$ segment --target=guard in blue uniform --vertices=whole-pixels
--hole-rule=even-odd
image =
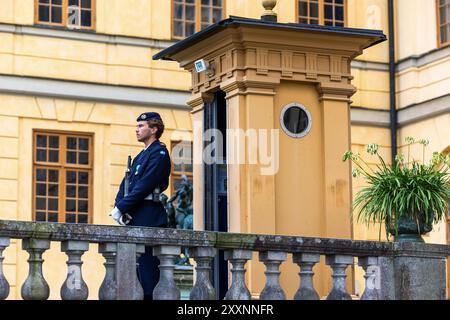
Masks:
[[[169,183],[169,179],[171,168],[171,162],[168,151],[165,145],[159,141],[164,129],[164,124],[159,114],[154,112],[148,112],[140,115],[137,120],[136,134],[138,141],[145,143],[145,149],[140,152],[132,162],[129,179],[128,192],[125,196],[125,178],[121,183],[120,188],[115,200],[115,206],[110,215],[121,225],[153,227],[167,227],[167,215],[165,209],[160,200],[160,193],[167,189]],[[139,259],[138,277],[144,290],[144,299],[152,299],[153,291],[159,280],[159,260],[153,256],[151,247],[146,247],[145,253]]]

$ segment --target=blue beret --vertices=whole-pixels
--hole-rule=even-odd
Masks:
[[[154,112],[147,112],[142,114],[137,118],[136,122],[137,121],[143,121],[153,119],[157,119],[162,120],[162,119],[158,113]]]

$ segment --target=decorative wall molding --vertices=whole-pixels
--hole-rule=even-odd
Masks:
[[[398,126],[399,128],[435,117],[445,114],[450,114],[450,94],[438,98],[426,101],[403,108],[398,111]],[[388,128],[390,125],[390,115],[389,110],[374,109],[356,106],[351,106],[351,123],[354,125],[359,125],[380,127],[384,127]]]
[[[64,99],[107,102],[119,104],[144,105],[147,106],[159,106],[184,109],[190,109],[186,102],[190,95],[188,91],[180,91],[152,88],[144,88],[119,86],[60,80],[4,75],[0,75],[0,93],[15,94],[43,97],[51,97]]]
[[[94,42],[106,44],[134,46],[150,48],[164,49],[174,44],[177,41],[170,41],[136,37],[131,37],[116,35],[101,34],[90,31],[70,30],[58,29],[54,27],[36,26],[26,26],[11,24],[0,23],[0,32],[17,34],[18,35],[26,35],[44,37],[57,38],[69,40],[74,40]]]

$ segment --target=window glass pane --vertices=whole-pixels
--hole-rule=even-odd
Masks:
[[[303,16],[307,17],[308,15],[308,8],[307,3],[302,1],[303,2],[299,2],[299,15],[301,16]]]
[[[201,30],[202,30],[208,27],[209,26],[211,25],[208,23],[202,23],[201,26]]]
[[[335,25],[336,26],[340,27],[344,27],[344,23],[342,22],[336,22]]]
[[[42,4],[49,4],[49,1],[51,0],[39,0],[39,3]]]
[[[310,24],[319,24],[319,21],[314,19],[311,19],[310,22]]]
[[[48,216],[48,222],[58,222],[58,214],[56,213],[49,213]]]
[[[68,185],[66,187],[66,197],[75,198],[76,196],[76,186]]]
[[[181,178],[177,177],[175,178],[174,176],[173,181],[173,189],[175,190],[179,189],[180,184],[181,182]]]
[[[50,8],[49,6],[44,6],[40,5],[39,8],[39,21],[48,22],[50,21],[50,16],[49,12]]]
[[[37,149],[37,161],[39,161],[46,162],[47,160],[47,151],[44,149]]]
[[[80,164],[87,165],[89,163],[88,160],[88,153],[84,152],[79,152],[78,157],[79,155],[78,162]]]
[[[310,17],[314,17],[317,18],[319,16],[318,3],[310,3]]]
[[[41,135],[37,135],[37,147],[47,147],[47,136]]]
[[[43,222],[47,221],[46,218],[46,213],[44,212],[36,212],[36,221],[45,221]]]
[[[183,19],[183,5],[179,4],[174,4],[174,18],[179,19]]]
[[[186,20],[196,21],[195,20],[195,7],[193,6],[186,6],[185,11],[186,9]]]
[[[78,212],[83,212],[87,213],[88,211],[88,201],[84,200],[79,200],[78,203]]]
[[[58,182],[59,180],[59,172],[56,170],[49,170],[49,182]]]
[[[78,189],[78,198],[87,199],[88,197],[88,187],[83,186],[79,186]]]
[[[51,10],[51,18],[52,22],[57,23],[61,23],[62,21],[62,7],[52,7]]]
[[[186,3],[190,3],[194,4],[195,2],[195,0],[186,0]]]
[[[77,138],[72,137],[68,137],[67,140],[67,149],[76,150],[77,148]]]
[[[79,0],[69,0],[69,6],[77,6],[78,8],[79,4]]]
[[[445,8],[446,10],[445,6],[443,7],[442,7],[439,9],[440,13],[440,23],[441,25],[445,23],[446,21],[446,17]]]
[[[344,0],[335,0],[335,2],[334,0],[335,4],[343,4],[344,2]]]
[[[77,153],[75,152],[67,152],[67,160],[66,158],[67,163],[76,164],[77,162],[76,163],[77,158],[76,160],[77,156],[76,158]]]
[[[82,10],[81,15],[81,25],[83,26],[90,27],[92,25],[91,22],[91,11]]]
[[[62,5],[62,0],[52,0],[51,3],[52,1],[52,5]]]
[[[46,184],[37,183],[39,184],[36,185],[36,195],[41,196],[46,196]]]
[[[292,133],[297,134],[301,133],[305,130],[306,130],[309,124],[309,119],[306,113],[303,109],[296,107],[290,107],[285,113],[283,118],[283,122],[287,130],[288,130]]]
[[[208,8],[202,7],[201,12],[201,21],[204,22],[210,22],[211,20],[211,13],[210,8]]]
[[[325,5],[324,7],[324,11],[325,19],[333,19],[333,6],[329,5]]]
[[[83,214],[79,214],[78,217],[78,223],[87,223],[88,221],[88,216]]]
[[[46,175],[47,173],[45,169],[37,169],[36,172],[36,177],[37,181],[46,181]]]
[[[66,211],[69,212],[76,212],[76,202],[77,201],[73,200],[66,199]]]
[[[186,23],[186,32],[185,36],[187,37],[194,34],[195,32],[195,23]]]
[[[48,195],[51,196],[58,196],[58,185],[56,184],[49,184],[48,187]]]
[[[55,163],[59,162],[59,151],[55,150],[49,150],[49,162],[53,162]]]
[[[37,197],[36,200],[36,209],[39,210],[45,210],[46,208],[46,198],[41,198]]]
[[[335,8],[335,19],[340,21],[344,21],[344,7],[339,7],[339,6]]]
[[[78,184],[86,184],[87,186],[88,182],[88,176],[89,176],[88,172],[79,172],[78,175]]]
[[[67,171],[66,176],[66,182],[68,183],[72,183],[72,184],[76,183],[76,172],[74,171]]]
[[[447,29],[444,25],[442,28],[441,26],[441,43],[446,43],[448,40],[447,33]]]
[[[213,23],[215,23],[221,20],[222,20],[222,10],[220,9],[214,9],[213,12]]]
[[[76,215],[74,214],[66,214],[66,223],[76,223]]]
[[[203,5],[209,6],[210,4],[210,0],[202,0],[201,3]]]
[[[328,26],[333,26],[333,21],[331,20],[327,20],[323,23]]]
[[[213,6],[222,6],[222,0],[213,0]]]
[[[91,6],[91,0],[81,0],[81,7],[85,9],[89,9],[93,8]]]
[[[179,21],[174,21],[174,30],[173,30],[175,38],[176,37],[182,37],[183,35],[183,22]]]
[[[59,210],[58,209],[58,199],[56,198],[49,198],[48,201],[48,210],[55,211]]]
[[[55,148],[58,149],[59,147],[59,137],[57,136],[50,136],[49,139],[49,145],[51,148]]]

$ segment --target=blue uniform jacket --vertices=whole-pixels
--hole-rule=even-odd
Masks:
[[[142,226],[155,227],[167,224],[167,215],[165,209],[161,203],[143,199],[153,192],[155,188],[160,187],[160,193],[168,188],[171,166],[171,162],[166,146],[156,139],[147,149],[140,152],[135,158],[132,163],[128,196],[124,196],[124,179],[121,184],[115,200],[115,206],[120,210],[122,214],[128,213],[133,218],[129,225],[132,226]]]

